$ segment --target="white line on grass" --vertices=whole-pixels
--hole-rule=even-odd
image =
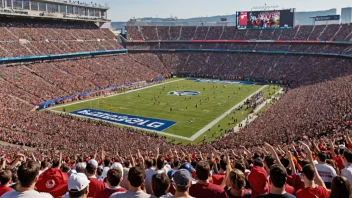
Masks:
[[[211,122],[203,128],[199,130],[199,131],[189,138],[190,141],[194,141],[196,139],[204,133],[209,129],[215,125],[229,114],[234,110],[245,103],[247,99],[251,98],[254,95],[258,93],[268,86],[269,85],[265,85],[255,92],[249,96],[239,103],[234,106],[223,114]]]
[[[255,111],[251,114],[248,115],[247,118],[250,117],[252,118],[248,120],[248,124],[249,124],[255,120],[255,119],[259,117],[255,114],[258,113],[266,104],[270,103],[273,98],[276,98],[276,95],[279,93],[283,93],[283,89],[281,89],[275,93],[272,97],[265,101],[257,107]],[[240,131],[240,129],[245,127],[247,124],[246,119],[244,119],[241,123],[243,127],[239,127],[237,124],[236,127],[233,128],[233,131],[236,132]]]
[[[133,92],[138,91],[145,89],[150,88],[167,84],[180,81],[185,79],[177,79],[179,80],[175,80],[153,85],[140,88],[131,90],[121,93],[119,93],[103,97],[95,97],[90,99],[82,100],[65,104],[53,106],[42,110],[50,110],[55,109],[61,107],[70,106],[76,104],[82,103],[94,100],[102,99],[112,97],[119,95],[121,95]]]

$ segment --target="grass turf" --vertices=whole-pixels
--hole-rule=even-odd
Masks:
[[[145,117],[174,121],[178,123],[162,132],[186,137],[190,137],[212,121],[262,87],[258,85],[247,85],[229,84],[225,85],[219,84],[196,82],[189,80],[181,80],[166,84],[135,91],[129,93],[121,94],[110,97],[97,99],[74,104],[69,104],[64,107],[59,107],[52,109],[58,111],[63,111],[70,112],[86,108],[94,109]],[[249,114],[250,110],[246,111],[237,111],[221,120],[218,124],[214,125],[211,129],[199,137],[193,142],[200,142],[205,134],[209,137],[207,141],[212,140],[221,135],[220,128],[230,128],[236,125],[232,121],[232,117],[236,117],[239,123]],[[199,91],[201,95],[193,96],[178,96],[167,94],[172,91],[180,91],[183,90]],[[177,142],[191,143],[182,139],[172,138]],[[268,87],[263,90],[264,93],[270,92]],[[216,131],[216,136],[211,138],[212,134]],[[172,107],[172,113],[170,110]]]

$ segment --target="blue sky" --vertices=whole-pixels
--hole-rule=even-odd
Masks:
[[[126,21],[134,17],[138,18],[145,17],[165,17],[176,16],[179,18],[187,18],[203,16],[209,16],[233,14],[237,11],[245,11],[249,10],[254,6],[262,6],[266,3],[268,5],[277,5],[281,8],[296,8],[297,11],[309,11],[324,10],[332,8],[337,8],[338,15],[342,7],[347,7],[352,6],[352,0],[269,0],[265,1],[259,0],[123,0],[109,0],[97,1],[94,2],[104,3],[108,3],[110,9],[107,16],[113,21]]]

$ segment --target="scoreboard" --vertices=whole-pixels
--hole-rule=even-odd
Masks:
[[[294,24],[294,9],[290,9],[286,10],[282,10],[262,11],[256,11],[238,12],[236,13],[237,23],[237,28],[240,29],[263,29],[284,28],[293,28]]]

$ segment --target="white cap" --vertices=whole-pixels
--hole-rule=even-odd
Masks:
[[[110,168],[112,169],[116,168],[120,170],[122,174],[122,178],[123,176],[123,167],[121,163],[116,162],[112,164]]]
[[[88,161],[88,165],[89,164],[93,165],[97,170],[98,166],[98,162],[94,159],[92,159]]]
[[[90,182],[85,174],[81,173],[76,173],[78,174],[73,174],[69,177],[68,182],[68,190],[70,191],[75,190],[80,191],[87,187],[88,186]]]
[[[76,170],[79,169],[86,169],[86,163],[84,162],[80,162],[76,164]]]
[[[339,145],[339,149],[343,150],[344,149],[346,148],[344,144],[340,144],[342,145]]]

